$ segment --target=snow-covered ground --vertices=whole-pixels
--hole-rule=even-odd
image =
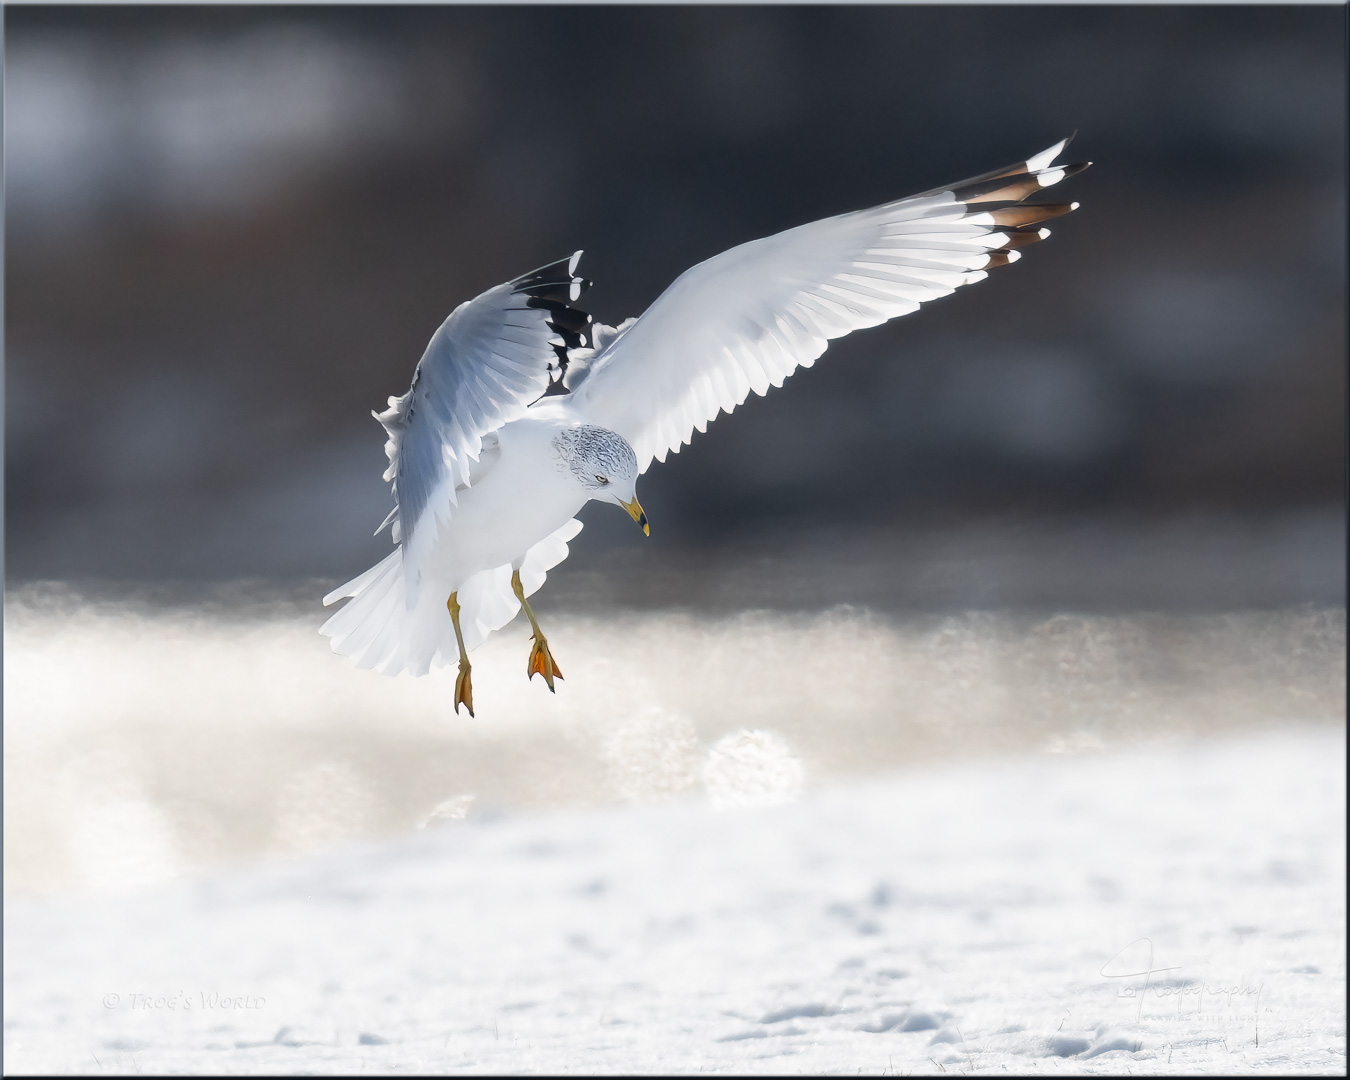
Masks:
[[[10,1072],[729,1071],[733,1072],[1345,1072],[1345,742],[1340,726],[1316,725],[1161,741],[1103,754],[1002,755],[813,786],[784,806],[738,806],[691,796],[671,802],[443,819],[413,835],[132,892],[10,899],[5,922],[5,1065]],[[792,795],[779,741],[744,735],[721,748],[731,790],[750,791],[758,767],[764,802]]]
[[[65,588],[26,588],[5,598],[5,1066],[10,1072],[685,1071],[1345,1071],[1345,613],[1326,607],[1204,615],[882,615],[853,607],[818,613],[540,610],[567,678],[554,696],[523,677],[527,632],[511,626],[475,653],[476,720],[450,711],[453,670],[412,681],[359,672],[326,650],[310,589],[293,604],[226,593],[217,601],[88,600]]]

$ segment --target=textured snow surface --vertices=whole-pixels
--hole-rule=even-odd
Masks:
[[[5,1068],[11,1072],[662,1071],[1200,1073],[1345,1073],[1345,743],[1339,729],[1297,728],[1166,742],[1109,754],[985,759],[811,789],[790,805],[715,808],[708,799],[482,819],[449,811],[417,836],[140,891],[10,900],[5,925]]]

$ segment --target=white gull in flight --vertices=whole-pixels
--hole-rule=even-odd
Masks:
[[[1025,198],[1086,168],[1088,164],[1054,165],[1065,141],[1011,167],[869,209],[827,218],[732,248],[683,272],[642,316],[609,328],[573,306],[588,283],[575,275],[581,252],[487,291],[456,308],[434,334],[406,392],[376,417],[384,424],[395,507],[386,520],[396,547],[384,560],[323,598],[325,604],[350,598],[321,628],[335,651],[387,674],[425,674],[431,666],[459,660],[454,702],[473,711],[469,652],[523,609],[534,632],[527,675],[541,674],[551,691],[562,674],[528,602],[582,527],[574,516],[589,499],[616,503],[649,532],[634,486],[654,460],[663,462],[715,418],[815,362],[831,339],[896,318],[1018,259],[1019,249],[1050,234],[1038,225],[1079,205],[1025,203]]]

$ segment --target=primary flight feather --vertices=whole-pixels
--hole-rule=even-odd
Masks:
[[[325,604],[350,598],[321,628],[336,651],[387,674],[425,672],[458,657],[455,704],[473,711],[469,651],[523,609],[534,631],[527,672],[542,675],[550,690],[562,675],[527,600],[568,552],[567,543],[582,527],[574,516],[589,499],[617,503],[648,531],[635,489],[637,477],[754,393],[762,394],[823,354],[830,340],[908,313],[1019,258],[1019,249],[1049,235],[1038,223],[1077,208],[1077,204],[1025,203],[1026,197],[1088,167],[1054,164],[1066,141],[1011,167],[862,211],[827,218],[732,248],[683,272],[641,317],[609,328],[573,306],[588,284],[575,274],[581,252],[487,291],[456,308],[431,338],[408,391],[375,416],[384,424],[395,507],[385,522],[397,547],[386,559],[325,597]]]

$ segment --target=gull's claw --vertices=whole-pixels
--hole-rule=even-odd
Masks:
[[[459,667],[455,688],[455,710],[457,714],[461,703],[465,705],[472,718],[474,714],[472,696],[471,673],[470,665],[462,662]]]
[[[562,680],[564,676],[554,660],[548,647],[547,640],[541,635],[536,634],[533,638],[533,643],[528,661],[527,677],[531,678],[536,674],[542,675],[547,686],[550,691],[556,693],[554,686],[554,679]]]

